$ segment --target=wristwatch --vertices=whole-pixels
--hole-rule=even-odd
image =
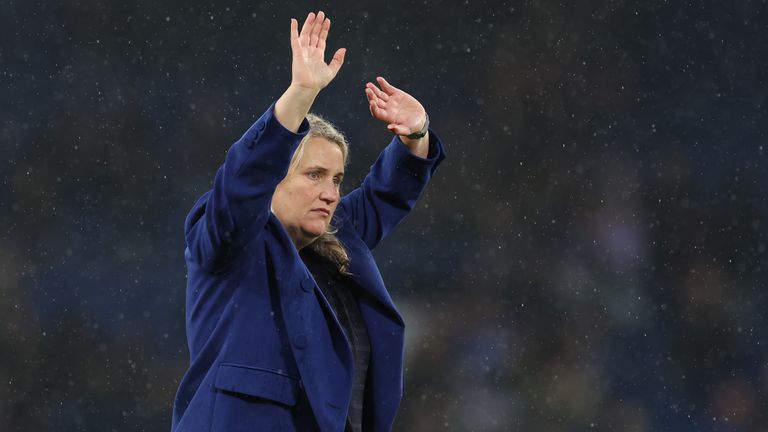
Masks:
[[[412,139],[419,139],[423,137],[427,134],[429,125],[429,118],[428,114],[425,113],[425,122],[422,128],[418,132],[414,132],[408,135],[406,135],[407,138]]]

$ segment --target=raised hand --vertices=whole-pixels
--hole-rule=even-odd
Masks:
[[[386,123],[389,130],[398,135],[405,136],[421,130],[425,123],[426,119],[425,109],[414,97],[390,84],[383,77],[377,77],[377,81],[381,89],[369,81],[366,85],[365,92],[369,102],[369,108],[373,117]]]
[[[320,91],[332,81],[342,66],[346,51],[345,47],[338,49],[329,63],[325,63],[324,57],[327,39],[331,23],[321,10],[317,14],[310,12],[302,26],[301,33],[298,32],[298,23],[296,19],[291,19],[291,28],[290,37],[292,52],[292,84],[304,88]]]
[[[320,10],[317,14],[309,13],[299,34],[298,29],[298,24],[295,19],[291,19],[290,39],[292,52],[292,80],[290,85],[276,103],[274,113],[280,123],[289,130],[296,132],[309,111],[317,95],[325,87],[334,79],[343,64],[346,49],[342,48],[336,51],[330,63],[326,64],[324,60],[326,41],[330,27],[330,20],[326,18],[324,13]]]

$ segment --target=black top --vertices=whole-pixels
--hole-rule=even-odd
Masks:
[[[330,263],[308,248],[300,250],[300,256],[309,270],[331,306],[332,312],[336,316],[351,347],[354,363],[351,401],[347,417],[347,431],[362,432],[362,417],[366,379],[370,356],[370,343],[365,323],[361,314],[357,297],[360,293],[360,289],[351,278],[340,273],[332,267]]]

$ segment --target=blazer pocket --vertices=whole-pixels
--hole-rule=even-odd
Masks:
[[[300,383],[298,379],[276,371],[241,365],[222,363],[219,367],[214,385],[216,389],[269,400],[283,404],[291,407],[296,405],[300,391]]]

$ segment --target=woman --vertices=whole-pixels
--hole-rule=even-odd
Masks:
[[[378,77],[379,87],[368,82],[365,90],[372,115],[398,135],[383,151],[360,187],[342,198],[339,193],[348,151],[344,137],[324,120],[308,114],[315,97],[337,75],[346,51],[340,48],[327,65],[323,58],[330,22],[321,12],[309,14],[299,34],[297,21],[291,19],[292,83],[275,104],[231,147],[211,189],[198,200],[185,221],[188,280],[186,318],[191,362],[174,400],[173,431],[390,431],[402,392],[403,322],[386,290],[370,251],[408,213],[444,155],[439,139],[427,130],[428,118],[419,101]]]

